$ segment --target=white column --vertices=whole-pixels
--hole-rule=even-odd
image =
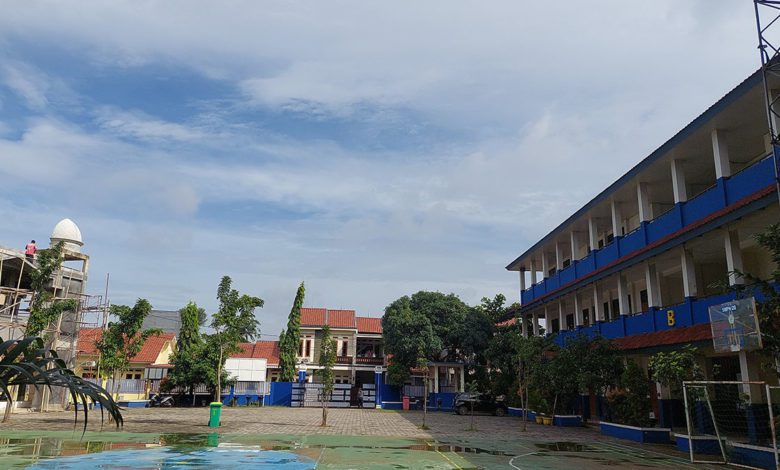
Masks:
[[[531,260],[530,263],[530,280],[532,285],[535,285],[537,282],[537,270],[538,272],[537,265],[535,261],[536,260]]]
[[[594,318],[594,322],[597,321],[604,320],[602,309],[602,304],[600,292],[596,284],[594,282],[593,289],[593,296],[594,310],[593,314]]]
[[[539,336],[539,320],[538,315],[535,311],[532,315],[532,327],[533,335],[535,336]]]
[[[649,200],[648,189],[648,184],[643,182],[637,183],[637,195],[639,211],[639,221],[642,222],[649,221],[653,218],[651,205]]]
[[[745,351],[740,351],[739,355],[740,371],[741,381],[760,381],[760,364],[759,359],[752,354]],[[743,393],[750,395],[750,403],[759,403],[764,402],[762,391],[762,387],[759,385],[742,385]]]
[[[459,370],[460,370],[460,385],[459,392],[464,392],[465,390],[465,371],[462,365]]]
[[[734,271],[739,271],[744,272],[743,260],[740,246],[739,233],[735,230],[730,230],[725,232],[724,236],[727,266],[727,268],[729,275],[729,284],[732,285],[743,284],[744,282],[743,278],[735,274]]]
[[[613,200],[611,202],[612,225],[613,229],[613,236],[617,237],[622,235],[622,213],[620,203]]]
[[[682,160],[677,159],[673,159],[671,163],[672,182],[673,186],[674,200],[675,203],[685,202],[688,198],[685,174]]]
[[[579,258],[579,238],[576,231],[570,232],[571,252],[572,253],[571,258],[572,263],[573,261]]]
[[[628,287],[626,278],[622,275],[618,273],[618,296],[620,315],[626,315],[631,313],[630,307],[628,303]]]
[[[555,244],[556,269],[556,270],[560,272],[563,268],[563,252],[560,244],[556,241]]]
[[[526,270],[522,269],[519,272],[520,288],[521,292],[526,290],[526,286],[525,271]]]
[[[434,388],[433,392],[438,394],[439,388],[439,366],[435,366],[433,367],[434,373]]]
[[[563,303],[560,299],[558,303],[558,307],[559,327],[560,331],[566,330],[566,323],[565,318],[564,307]]]
[[[543,273],[542,275],[542,279],[549,277],[550,268],[547,253],[543,251],[542,254],[542,269]]]
[[[578,293],[574,293],[575,323],[575,327],[584,325],[584,321],[580,296]]]
[[[649,307],[660,307],[662,304],[660,293],[660,288],[658,280],[656,265],[648,263],[645,266],[645,276],[648,301]]]
[[[598,246],[598,235],[596,222],[593,217],[589,217],[588,222],[588,231],[590,250],[596,250]]]
[[[715,129],[711,132],[714,161],[716,174],[716,178],[728,177],[731,176],[731,169],[728,150],[726,143],[726,139],[722,130]]]
[[[689,251],[682,247],[681,250],[681,267],[683,280],[684,296],[687,297],[696,297],[698,294],[694,261]]]

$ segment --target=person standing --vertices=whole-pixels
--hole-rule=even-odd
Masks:
[[[37,248],[35,240],[31,240],[31,242],[27,244],[26,243],[25,252],[26,258],[28,261],[32,261],[35,259],[35,255],[37,251]]]

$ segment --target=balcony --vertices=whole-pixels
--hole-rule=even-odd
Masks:
[[[354,362],[353,361],[351,356],[337,356],[336,359],[336,364],[346,365],[350,365]]]
[[[613,242],[597,250],[593,250],[589,255],[548,277],[540,282],[521,292],[521,301],[524,306],[554,291],[615,263],[622,258],[637,254],[652,244],[674,236],[678,232],[695,224],[704,222],[708,217],[775,184],[775,159],[771,155],[728,178],[718,180],[716,184],[688,201],[677,204],[670,210],[650,221],[643,223],[636,229],[623,236],[615,238]]]
[[[384,357],[355,357],[355,364],[360,365],[372,365],[379,366],[384,365]]]

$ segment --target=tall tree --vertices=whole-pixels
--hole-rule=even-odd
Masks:
[[[216,332],[208,337],[207,358],[215,370],[216,382],[214,389],[214,401],[220,401],[222,384],[224,380],[224,365],[228,356],[239,351],[239,343],[253,340],[259,333],[259,322],[255,319],[254,310],[264,305],[264,301],[258,297],[240,294],[237,290],[232,288],[232,281],[229,276],[225,276],[221,279],[217,292],[217,298],[219,302],[219,309],[212,317],[211,327]]]
[[[194,388],[204,382],[204,378],[208,377],[208,362],[202,360],[205,353],[205,344],[199,330],[200,324],[200,314],[203,310],[193,302],[189,302],[185,307],[179,310],[181,325],[176,350],[171,361],[173,368],[165,382],[165,389],[170,390],[177,387],[188,389],[193,403],[195,399]]]
[[[296,361],[300,338],[300,324],[301,308],[303,304],[306,290],[302,281],[296,294],[288,319],[286,331],[280,337],[280,377],[282,381],[291,382],[295,380],[296,370]]]
[[[465,319],[470,308],[454,294],[445,294],[438,292],[419,291],[409,298],[409,308],[417,315],[423,316],[429,320],[433,332],[439,340],[440,349],[436,353],[439,359],[459,360],[459,352],[462,348],[462,330],[461,326]]]
[[[59,242],[48,249],[39,251],[36,267],[30,274],[32,295],[29,318],[25,330],[25,337],[37,336],[63,313],[67,311],[75,311],[78,307],[78,301],[74,299],[60,300],[54,300],[52,295],[47,288],[48,283],[53,275],[61,266],[64,259],[62,254],[63,248],[63,242]]]
[[[441,341],[434,333],[430,320],[426,316],[412,311],[412,302],[408,296],[404,296],[388,306],[382,319],[383,334],[385,343],[385,351],[393,357],[389,360],[388,373],[388,382],[397,385],[403,385],[410,374],[410,370],[417,367],[421,358],[427,359],[442,350]]]
[[[319,365],[321,368],[318,372],[322,386],[321,400],[322,406],[322,419],[321,426],[327,426],[328,403],[332,394],[334,386],[334,375],[333,370],[336,360],[336,342],[332,339],[329,325],[324,325],[322,331],[322,336],[320,350]]]
[[[152,310],[151,304],[145,299],[137,299],[135,306],[111,305],[111,314],[116,320],[109,323],[101,338],[95,343],[99,354],[98,368],[108,376],[114,379],[114,395],[118,394],[122,376],[129,366],[131,359],[139,353],[149,336],[162,334],[160,329],[142,329],[143,322]]]

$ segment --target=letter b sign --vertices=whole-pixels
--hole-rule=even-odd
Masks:
[[[667,313],[667,322],[668,326],[675,326],[676,321],[675,320],[675,312],[672,310],[668,310]]]

